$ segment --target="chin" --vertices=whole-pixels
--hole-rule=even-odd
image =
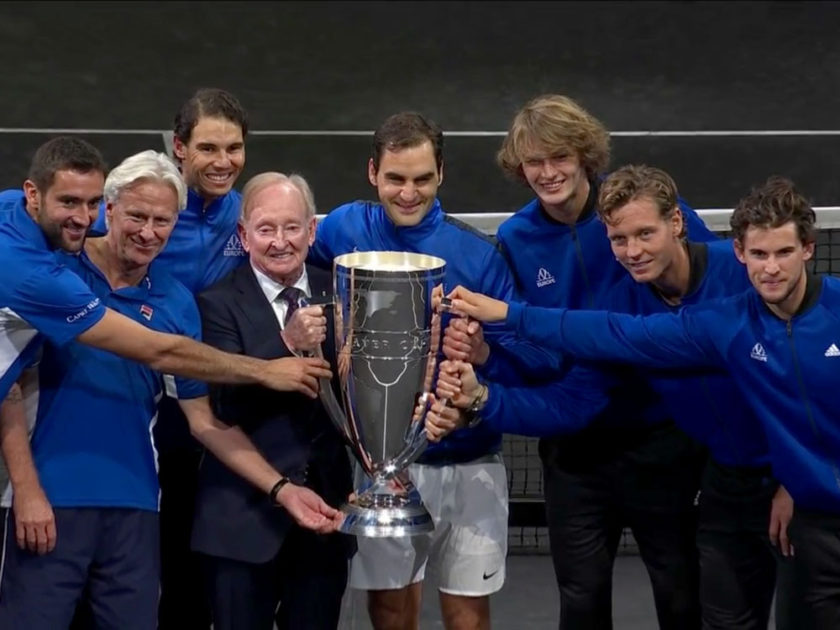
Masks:
[[[83,249],[84,245],[84,240],[77,241],[62,241],[60,245],[60,249],[67,252],[72,253],[78,253]]]

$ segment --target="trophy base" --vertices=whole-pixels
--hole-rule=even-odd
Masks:
[[[381,480],[375,482],[365,491],[340,508],[345,517],[339,531],[357,536],[377,538],[384,537],[406,537],[430,532],[435,528],[431,517],[426,509],[416,488],[409,482],[402,489],[395,491],[391,481]]]

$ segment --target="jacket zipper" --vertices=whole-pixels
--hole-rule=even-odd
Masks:
[[[801,371],[795,347],[792,331],[792,320],[788,320],[786,324],[786,330],[791,349],[797,380],[805,407],[809,422],[818,444],[821,443],[821,436],[816,424],[808,397]],[[828,458],[831,462],[836,484],[840,489],[840,470],[838,467],[837,461],[830,457]]]
[[[594,308],[594,295],[589,280],[584,258],[579,238],[578,239],[577,230],[573,224],[570,229],[575,245],[576,252],[581,269],[587,294],[588,305],[589,309]]]

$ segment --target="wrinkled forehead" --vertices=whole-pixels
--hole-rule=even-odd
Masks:
[[[268,183],[253,193],[248,200],[247,206],[243,207],[243,220],[247,223],[258,221],[270,220],[275,222],[292,220],[300,222],[305,222],[309,220],[306,202],[300,190],[288,181]]]

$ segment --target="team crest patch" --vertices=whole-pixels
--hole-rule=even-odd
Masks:
[[[148,320],[151,320],[153,314],[153,310],[149,305],[143,304],[140,308],[140,312],[143,317]]]
[[[541,267],[538,271],[537,275],[537,279],[536,283],[539,288],[555,283],[555,279],[551,273],[546,269]]]
[[[763,362],[767,362],[767,356],[766,352],[764,348],[760,343],[756,343],[753,347],[750,353],[750,357],[755,360]]]
[[[238,234],[232,234],[226,244],[223,253],[224,257],[233,257],[244,256],[246,253],[239,238]]]

